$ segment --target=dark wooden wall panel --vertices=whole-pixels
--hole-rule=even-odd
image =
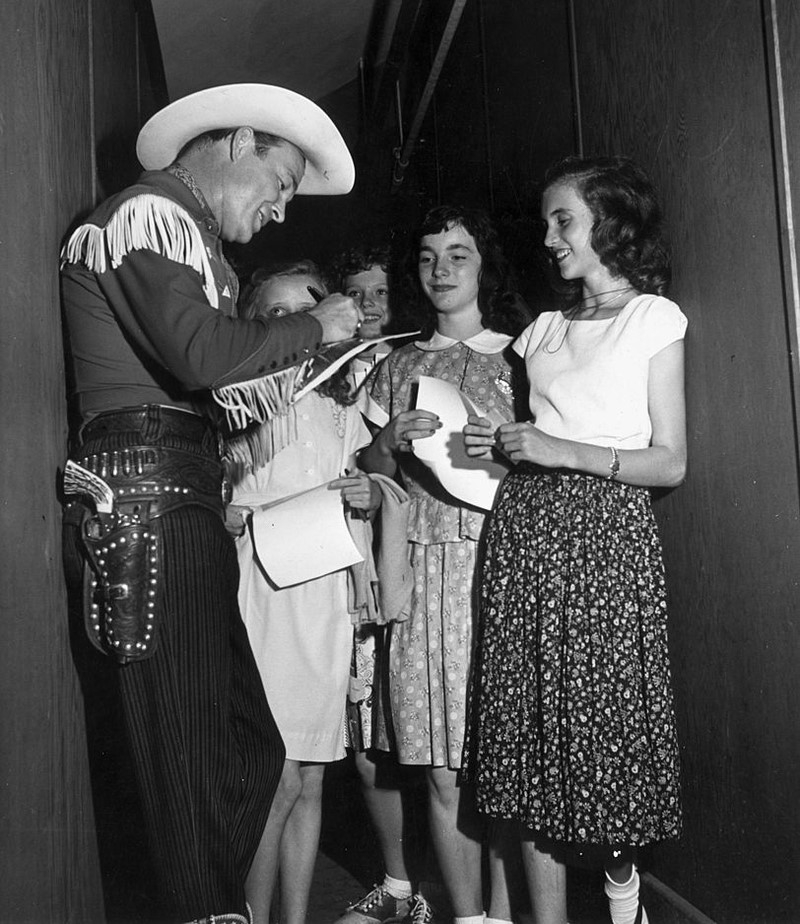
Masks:
[[[133,2],[96,2],[93,7],[92,25],[93,33],[93,77],[95,148],[97,177],[96,200],[100,201],[134,181],[142,169],[135,156],[135,143],[138,130],[143,121],[140,117],[138,84],[139,74],[139,57],[137,53],[137,17]]]
[[[97,111],[100,137],[109,126],[135,132],[142,66],[136,66],[140,48],[135,27],[136,0],[8,0],[0,5],[0,258],[2,330],[0,337],[0,482],[3,486],[0,508],[0,622],[3,640],[0,656],[0,874],[3,920],[34,922],[102,922],[104,913],[88,767],[83,698],[72,657],[61,558],[61,510],[58,498],[59,472],[66,456],[67,422],[58,275],[59,246],[67,229],[92,206],[96,194],[93,111]]]
[[[3,436],[0,477],[3,487],[0,532],[3,577],[0,587],[0,622],[2,629],[0,692],[2,699],[0,777],[0,875],[5,919],[31,921],[98,921],[102,916],[80,694],[69,654],[65,596],[60,563],[60,509],[56,495],[57,473],[65,454],[66,425],[58,284],[58,254],[61,234],[87,190],[86,140],[90,137],[88,79],[88,12],[86,0],[41,0],[33,11],[28,3],[4,3],[0,15],[0,97],[2,101],[2,182],[0,217],[3,334],[0,338],[0,426]]]
[[[602,0],[576,6],[580,96],[585,152],[632,154],[653,174],[664,198],[676,255],[673,295],[689,315],[688,362],[690,473],[686,484],[660,503],[672,595],[672,644],[685,767],[686,837],[681,845],[653,852],[653,872],[711,917],[732,924],[797,920],[800,807],[796,795],[800,742],[793,705],[800,695],[797,566],[800,554],[796,441],[762,11],[758,0],[699,5],[689,0],[653,0],[644,17],[636,0]]]

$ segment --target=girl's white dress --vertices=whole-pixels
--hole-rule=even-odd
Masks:
[[[270,706],[285,743],[287,758],[300,761],[330,762],[345,756],[345,710],[353,645],[353,627],[347,605],[347,573],[345,569],[293,587],[276,588],[258,562],[249,529],[236,541],[240,568],[239,603]],[[297,404],[297,439],[277,453],[269,463],[242,478],[234,489],[232,504],[255,507],[331,481],[354,467],[354,453],[370,442],[370,435],[356,406],[344,407],[312,391]]]

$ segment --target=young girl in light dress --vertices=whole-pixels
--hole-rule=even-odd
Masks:
[[[259,561],[249,527],[237,539],[240,573],[239,604],[270,705],[287,751],[280,783],[247,885],[256,923],[267,924],[279,869],[281,924],[304,924],[320,833],[322,784],[325,765],[345,756],[345,708],[352,650],[353,626],[348,609],[346,569],[281,589],[272,582]],[[340,492],[346,510],[367,511],[374,509],[379,499],[367,476],[356,472],[356,453],[370,441],[370,434],[349,394],[347,382],[340,377],[301,398],[291,411],[296,429],[282,446],[269,422],[228,446],[234,486],[229,521],[256,507],[326,483]],[[313,262],[303,261],[260,273],[241,310],[253,316],[278,317],[312,308],[327,290],[322,274]]]
[[[392,624],[389,653],[390,707],[399,762],[425,768],[429,800],[429,831],[456,924],[479,924],[485,916],[481,885],[483,828],[475,813],[471,793],[459,782],[474,621],[476,616],[474,575],[486,513],[452,498],[413,453],[414,441],[428,438],[440,424],[433,412],[415,408],[416,383],[422,374],[452,383],[484,410],[503,419],[513,420],[512,370],[507,347],[528,319],[523,305],[509,288],[507,271],[494,230],[483,212],[447,207],[431,210],[414,236],[413,275],[424,333],[416,342],[394,349],[368,380],[372,421],[382,428],[361,459],[364,469],[400,478],[412,501],[407,546],[396,553],[410,556],[414,579],[409,619]],[[502,864],[495,855],[491,864],[492,890],[489,911],[492,918],[510,920],[511,913]]]
[[[633,848],[680,835],[679,768],[667,645],[664,570],[648,489],[673,487],[683,480],[686,463],[683,339],[687,321],[677,305],[664,297],[670,264],[661,233],[660,213],[651,184],[638,166],[623,158],[567,159],[548,173],[542,203],[546,246],[570,294],[563,310],[541,314],[513,345],[527,365],[533,421],[495,426],[474,417],[464,431],[470,454],[478,456],[497,448],[517,466],[504,480],[492,517],[482,578],[481,628],[473,690],[472,718],[465,750],[465,773],[475,782],[479,809],[490,816],[518,823],[537,924],[565,924],[567,880],[558,845],[570,845],[585,853],[598,852],[606,869],[606,887],[613,924],[646,924]]]

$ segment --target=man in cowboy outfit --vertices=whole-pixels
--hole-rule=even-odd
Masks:
[[[237,606],[238,571],[234,547],[224,525],[218,420],[235,426],[286,410],[299,367],[325,344],[353,337],[361,323],[353,300],[334,294],[307,312],[273,320],[236,318],[237,279],[222,252],[222,241],[246,242],[270,221],[282,222],[294,194],[342,195],[352,189],[355,169],[344,141],[327,115],[309,100],[283,88],[248,83],[205,90],[176,101],[152,117],[139,134],[136,153],[145,169],[136,184],[107,200],[70,236],[62,252],[62,288],[74,407],[79,420],[70,455],[80,479],[65,514],[65,557],[70,575],[83,580],[84,612],[91,641],[114,659],[126,733],[163,903],[162,921],[248,922],[245,880],[262,833],[283,762],[283,745],[268,706]]]

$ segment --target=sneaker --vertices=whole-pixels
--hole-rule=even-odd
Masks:
[[[403,924],[432,924],[433,918],[433,908],[425,898],[419,893],[415,893],[410,900],[410,907]]]
[[[348,907],[347,911],[339,918],[336,924],[399,924],[412,921],[409,916],[412,906],[419,896],[413,896],[403,899],[398,899],[391,895],[383,885],[376,885],[369,893],[357,902]]]

